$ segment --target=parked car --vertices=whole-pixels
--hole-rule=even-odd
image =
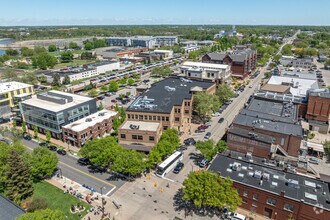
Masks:
[[[207,132],[204,137],[205,139],[209,139],[211,135],[211,132]]]
[[[224,122],[224,118],[220,118],[218,121],[218,123],[220,123]]]
[[[210,126],[206,125],[200,125],[198,128],[198,130],[204,129],[204,130],[208,128]]]
[[[209,125],[210,127],[212,123],[210,122],[212,121],[207,121],[209,122],[205,122],[204,125],[209,127]]]
[[[80,158],[76,161],[81,165],[89,165],[90,163],[89,159],[87,158]]]
[[[212,117],[216,117],[220,116],[220,113],[218,112],[216,112],[211,115]]]
[[[203,159],[199,164],[199,167],[202,168],[203,168],[208,165],[209,161],[207,159]]]
[[[8,118],[0,117],[0,123],[5,123],[10,122],[10,118]]]
[[[184,139],[184,144],[187,145],[192,145],[196,144],[196,140],[195,142],[194,138],[189,138],[185,140]]]
[[[40,141],[39,146],[44,147],[48,145],[48,143],[46,142],[41,142]]]
[[[309,163],[316,164],[318,165],[320,162],[321,161],[317,158],[313,157],[311,158],[309,158],[308,161]]]
[[[58,148],[57,153],[61,155],[66,155],[66,151],[63,149],[59,149]]]
[[[29,141],[33,139],[32,138],[30,135],[24,135],[23,137],[24,139]]]
[[[57,147],[53,145],[49,145],[51,146],[48,146],[48,149],[52,151],[57,151]]]
[[[118,101],[116,99],[112,99],[111,102],[116,103]]]
[[[196,128],[195,133],[201,133],[205,132],[205,129],[197,129]]]
[[[183,169],[184,165],[184,163],[180,162],[176,165],[176,166],[173,171],[173,173],[177,174]]]

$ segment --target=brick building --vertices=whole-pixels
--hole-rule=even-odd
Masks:
[[[265,216],[270,219],[284,220],[290,218],[300,220],[323,220],[330,219],[330,200],[329,183],[296,174],[284,172],[280,170],[254,164],[250,160],[229,158],[218,154],[208,169],[217,173],[223,177],[229,177],[233,182],[233,187],[237,189],[239,195],[242,199],[242,203],[241,207],[245,209]]]
[[[210,94],[214,94],[216,89],[215,83],[201,81],[189,80],[183,78],[171,77],[154,84],[145,92],[134,101],[126,110],[126,121],[119,129],[119,142],[128,145],[136,145],[136,144],[149,146],[156,143],[162,131],[168,128],[174,128],[181,132],[190,131],[193,100],[193,94],[198,91],[202,92],[206,92]],[[133,138],[132,135],[136,135],[137,129],[133,129],[128,126],[131,124],[139,126],[138,122],[155,123],[159,123],[160,132],[158,132],[158,127],[154,125],[153,129],[147,129],[148,132],[154,132],[154,137],[152,141],[146,136],[139,139]],[[140,128],[144,127],[148,128],[148,126],[140,124]],[[141,146],[141,150],[145,150],[145,147]],[[134,149],[138,149],[135,146]]]
[[[228,53],[210,53],[203,56],[202,59],[203,62],[207,63],[226,64],[231,66],[232,77],[233,76],[240,78],[244,78],[256,68],[257,57],[257,53],[256,51],[249,48],[246,48],[242,50],[236,50],[232,52]]]
[[[255,96],[251,101],[249,105],[236,116],[229,130],[228,129],[227,140],[229,149],[243,153],[251,152],[254,155],[266,158],[270,157],[274,154],[280,154],[286,156],[290,155],[291,156],[297,157],[303,136],[303,130],[298,118],[298,104],[260,97]]]
[[[321,90],[317,90],[311,91],[308,95],[308,102],[307,109],[306,118],[309,122],[310,130],[314,130],[318,131],[322,133],[328,133],[329,129],[330,115],[330,93],[328,89],[323,89]]]
[[[107,134],[111,133],[114,118],[117,114],[117,112],[111,111],[105,109],[90,115],[87,117],[78,120],[62,127],[62,131],[63,141],[71,145],[77,147],[82,147],[87,141],[95,138],[102,137]]]

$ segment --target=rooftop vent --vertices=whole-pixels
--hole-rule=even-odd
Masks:
[[[270,174],[266,173],[263,173],[262,178],[264,180],[268,181],[270,178]]]
[[[260,179],[261,179],[262,175],[261,171],[256,170],[254,173],[254,177]]]
[[[305,198],[307,198],[314,201],[317,201],[317,196],[314,194],[310,194],[312,193],[305,192]]]
[[[290,179],[287,181],[287,185],[290,187],[298,189],[299,187],[299,182],[296,180]]]
[[[241,169],[241,164],[236,162],[235,161],[232,167],[233,170],[236,171],[240,171]]]
[[[166,86],[165,85],[164,89],[169,92],[174,92],[176,89],[174,87]]]
[[[130,124],[130,126],[129,124],[130,129],[137,130],[139,129],[139,125]]]
[[[105,112],[101,112],[97,115],[100,116],[104,116],[105,114]]]
[[[92,120],[92,118],[87,118],[86,117],[85,122],[91,122]]]

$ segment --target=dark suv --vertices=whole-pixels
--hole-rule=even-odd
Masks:
[[[173,171],[173,173],[177,174],[183,169],[184,165],[182,162],[179,162],[176,166]]]
[[[85,166],[90,164],[90,162],[88,158],[79,158],[77,162],[79,163],[77,164],[84,165]]]
[[[195,142],[194,138],[189,138],[185,140],[184,139],[184,144],[187,145],[195,145],[196,144],[196,140]]]

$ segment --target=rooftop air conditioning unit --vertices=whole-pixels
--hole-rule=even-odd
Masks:
[[[87,122],[91,122],[93,120],[90,118],[88,118],[84,121]]]

